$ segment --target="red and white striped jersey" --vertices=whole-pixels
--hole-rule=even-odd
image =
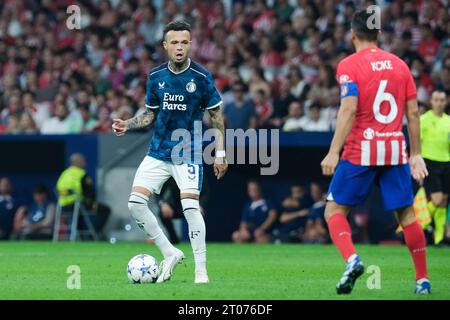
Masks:
[[[378,48],[367,48],[351,55],[340,62],[337,68],[337,77],[341,90],[341,99],[350,96],[358,96],[357,112],[350,133],[346,139],[342,159],[357,165],[370,166],[383,166],[404,164],[408,163],[405,138],[402,131],[402,126],[407,100],[416,99],[416,88],[411,73],[405,62],[396,56]]]

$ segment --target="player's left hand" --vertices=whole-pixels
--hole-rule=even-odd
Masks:
[[[112,128],[113,132],[119,137],[124,135],[125,134],[127,130],[127,126],[123,120],[119,119],[114,119],[113,121]]]
[[[339,161],[339,154],[335,153],[328,153],[321,163],[322,171],[324,176],[329,176],[333,175]]]
[[[214,167],[214,173],[218,180],[224,176],[227,171],[228,167],[228,165],[225,157],[217,157],[215,158]]]
[[[421,187],[426,176],[428,176],[428,172],[426,166],[426,165],[421,155],[417,155],[412,155],[410,158],[410,163],[411,173],[412,177],[416,180]]]

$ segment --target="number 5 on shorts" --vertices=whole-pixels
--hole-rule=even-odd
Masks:
[[[189,164],[188,165],[188,170],[187,170],[189,174],[194,175],[195,177],[196,172],[195,172],[196,170],[195,165]]]

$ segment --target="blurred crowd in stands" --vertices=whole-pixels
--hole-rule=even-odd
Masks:
[[[449,9],[444,0],[392,1],[283,0],[184,0],[5,0],[0,2],[0,133],[15,134],[55,134],[101,132],[110,132],[112,118],[126,119],[143,112],[148,70],[167,60],[161,45],[164,24],[176,19],[186,19],[192,26],[192,57],[211,71],[224,100],[224,111],[228,128],[279,128],[285,131],[329,131],[334,129],[339,99],[339,91],[334,75],[337,63],[344,57],[353,52],[349,30],[350,19],[356,9],[372,4],[380,5],[382,29],[379,46],[398,55],[407,62],[416,81],[420,105],[425,111],[432,90],[436,88],[446,91],[450,98],[450,18]],[[79,5],[81,16],[79,30],[70,30],[65,23],[72,14],[66,12],[68,5]]]
[[[295,182],[291,184],[289,193],[279,202],[269,195],[265,194],[260,182],[256,180],[250,180],[247,186],[248,202],[243,205],[242,216],[238,229],[232,235],[232,241],[236,243],[252,242],[259,243],[300,243],[317,244],[330,243],[327,224],[324,217],[326,201],[326,190],[322,182],[312,181],[308,183],[300,182]],[[349,215],[354,241],[365,243],[369,242],[368,217],[367,210],[358,206],[351,211]],[[394,230],[395,225],[390,229]]]
[[[50,199],[50,193],[48,188],[43,185],[36,185],[32,193],[32,199],[26,204],[17,199],[14,190],[11,180],[7,177],[0,177],[0,240],[15,239],[51,239],[56,206]]]
[[[79,153],[75,153],[70,156],[70,165],[60,175],[55,185],[50,188],[45,184],[35,184],[31,194],[21,194],[14,190],[14,184],[8,176],[0,176],[0,240],[42,240],[68,238],[72,234],[69,226],[72,222],[72,218],[68,219],[67,215],[72,217],[77,210],[78,212],[77,230],[87,230],[86,220],[82,218],[82,211],[86,216],[91,215],[90,220],[92,225],[91,236],[95,233],[94,239],[104,239],[103,229],[110,215],[110,208],[97,200],[96,191],[92,178],[87,173],[85,169],[86,165],[85,157]],[[58,224],[58,230],[53,229]]]

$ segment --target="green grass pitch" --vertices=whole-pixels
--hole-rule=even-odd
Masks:
[[[0,299],[270,299],[450,299],[450,248],[428,248],[428,263],[433,292],[431,296],[418,296],[413,294],[414,286],[414,274],[411,259],[406,246],[375,246],[361,245],[356,247],[366,267],[373,265],[380,267],[381,279],[381,289],[369,289],[367,283],[372,274],[367,273],[359,279],[352,294],[348,296],[338,296],[335,292],[335,285],[343,272],[344,264],[337,251],[333,246],[295,245],[254,245],[208,244],[208,267],[211,283],[204,285],[195,285],[193,281],[194,265],[190,244],[183,244],[179,246],[186,254],[185,264],[179,265],[170,281],[160,284],[130,284],[127,278],[126,267],[129,258],[140,253],[148,253],[160,260],[161,256],[155,246],[144,243],[92,243],[4,242],[0,245]],[[72,290],[67,289],[67,280],[70,275],[66,272],[69,265],[78,265],[81,270],[81,288]]]

